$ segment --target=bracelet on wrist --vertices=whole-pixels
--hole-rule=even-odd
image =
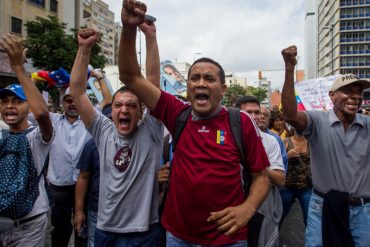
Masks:
[[[103,76],[96,79],[99,81],[102,80],[104,77]]]

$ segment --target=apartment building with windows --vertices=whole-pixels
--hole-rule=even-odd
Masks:
[[[326,76],[334,74],[344,74],[351,73],[356,75],[361,78],[365,78],[370,79],[370,0],[321,0],[318,4],[318,76]]]
[[[115,34],[114,13],[109,10],[109,5],[104,2],[100,0],[91,1],[91,25],[87,26],[98,30],[101,34],[101,38],[102,54],[106,56],[108,65],[113,65],[115,62]]]

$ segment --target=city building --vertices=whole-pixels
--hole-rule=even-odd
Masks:
[[[270,101],[270,109],[272,109],[274,107],[280,107],[281,103],[281,92],[279,90],[275,90],[271,92]]]
[[[67,31],[72,28],[78,28],[83,21],[84,16],[82,13],[83,9],[81,0],[66,0],[62,1],[54,0],[17,0],[15,1],[8,0],[4,1],[0,1],[0,36],[10,33],[26,38],[27,36],[27,31],[25,27],[25,23],[35,20],[37,16],[45,18],[50,15],[58,17],[59,20],[67,24]],[[9,83],[14,82],[15,76],[11,70],[6,56],[4,52],[0,51],[0,79],[1,77],[0,87],[4,87]],[[26,64],[29,72],[34,70],[30,64]]]
[[[296,70],[296,81],[299,82],[304,80],[305,78],[305,70]]]
[[[270,106],[270,100],[272,91],[271,86],[271,81],[267,80],[267,78],[262,76],[262,72],[260,69],[258,72],[258,87],[261,88],[265,89],[267,91],[266,95],[267,97],[261,102],[261,105],[268,107]]]
[[[318,5],[318,75],[319,77],[337,74],[345,74],[350,73],[354,74],[360,78],[370,79],[370,0],[319,0]]]
[[[238,76],[236,75],[232,72],[225,72],[225,82],[228,87],[232,85],[239,85],[245,88],[247,87],[247,78]]]
[[[118,63],[118,52],[120,37],[121,37],[122,27],[120,22],[115,22],[114,25],[114,64],[117,65]]]
[[[317,78],[317,14],[316,16],[317,10],[317,1],[308,0],[310,1],[305,1],[305,8],[306,6],[305,15],[305,38],[304,36],[305,42],[305,63],[306,79],[312,79]]]
[[[100,0],[92,0],[91,3],[91,16],[90,25],[86,25],[99,31],[101,35],[101,43],[100,43],[102,50],[102,54],[106,56],[107,61],[107,65],[113,65],[115,61],[115,34],[114,13],[109,10],[109,5],[104,2]],[[87,6],[89,1],[85,1],[84,7],[86,12],[90,11],[90,6]]]

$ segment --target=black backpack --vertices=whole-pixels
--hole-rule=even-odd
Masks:
[[[39,182],[43,172],[41,172],[39,176],[33,160],[31,149],[26,135],[35,128],[31,128],[19,133],[11,133],[7,130],[1,130],[0,147],[0,216],[4,216],[13,219],[18,219],[24,217],[32,211],[35,202],[39,194]]]
[[[241,124],[240,109],[231,107],[228,108],[229,117],[229,121],[232,132],[233,137],[238,149],[240,157],[241,162],[243,166],[243,178],[244,186],[243,186],[246,197],[249,192],[251,178],[251,174],[250,169],[245,160],[244,147],[242,137],[243,139]],[[175,121],[175,127],[173,136],[172,147],[172,151],[174,152],[178,141],[187,122],[187,120],[191,112],[192,107],[188,107],[181,112],[177,117]],[[167,194],[169,187],[170,175],[165,185],[163,199],[161,204],[159,208],[159,214],[162,215]],[[170,174],[171,176],[171,166],[170,167]]]

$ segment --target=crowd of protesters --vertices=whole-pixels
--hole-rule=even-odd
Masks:
[[[160,89],[160,63],[155,24],[145,18],[146,4],[133,0],[125,0],[122,7],[122,31],[119,50],[119,78],[125,85],[111,95],[100,72],[92,72],[102,91],[103,101],[95,107],[86,93],[88,68],[92,48],[99,39],[99,33],[93,29],[83,29],[78,32],[78,49],[72,69],[69,89],[61,96],[64,113],[49,113],[47,104],[23,66],[25,51],[18,37],[9,34],[1,39],[0,46],[8,55],[10,64],[20,84],[13,84],[0,90],[1,131],[0,136],[0,246],[44,246],[47,232],[47,212],[51,207],[52,247],[67,246],[74,230],[74,246],[225,246],[229,247],[250,246],[279,246],[279,227],[296,199],[300,203],[306,228],[305,246],[370,246],[370,117],[358,113],[363,100],[363,90],[370,87],[370,82],[348,74],[337,78],[328,93],[334,108],[326,111],[297,111],[294,87],[294,73],[298,48],[291,46],[282,51],[285,67],[285,79],[282,94],[282,110],[265,108],[254,96],[241,96],[233,109],[220,104],[227,90],[224,70],[219,63],[209,58],[200,58],[191,65],[188,73],[187,99],[168,94]],[[142,75],[137,59],[135,46],[138,27],[146,36],[146,78]]]

